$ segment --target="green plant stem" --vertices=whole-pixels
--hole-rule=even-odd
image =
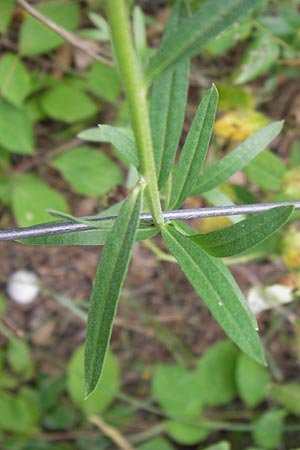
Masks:
[[[125,93],[128,101],[131,119],[131,123],[135,137],[139,157],[140,167],[140,172],[146,183],[146,193],[149,206],[151,213],[156,224],[163,224],[163,219],[158,188],[151,133],[147,101],[147,90],[143,78],[142,71],[135,53],[129,23],[125,0],[105,0],[106,10],[110,25],[114,52],[119,68],[124,86]]]

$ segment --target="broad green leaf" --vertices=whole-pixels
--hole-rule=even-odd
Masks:
[[[56,33],[36,19],[29,15],[28,15],[22,24],[20,32],[19,48],[22,55],[28,56],[46,53],[54,49],[63,44],[64,40]],[[79,5],[71,0],[49,0],[43,2],[36,6],[36,9],[45,16],[57,24],[68,30],[73,30],[77,27],[79,20]]]
[[[76,245],[104,245],[110,233],[111,229],[104,230],[96,229],[94,230],[68,233],[31,238],[24,239],[17,241],[25,244],[36,245],[63,246]],[[154,227],[147,229],[138,229],[135,239],[137,241],[142,241],[149,238],[154,237],[159,231]],[[49,215],[48,218],[49,221]]]
[[[237,395],[237,389],[234,376],[238,354],[238,351],[234,345],[228,339],[214,344],[198,361],[196,371],[199,381],[202,385],[202,396],[205,403],[210,406],[217,406],[224,405],[231,402]]]
[[[197,418],[203,408],[204,400],[203,402],[204,386],[196,371],[192,371],[178,365],[166,365],[158,364],[155,369],[152,381],[152,394],[154,398],[159,404],[165,413],[174,418]]]
[[[191,16],[182,21],[179,34],[177,31],[171,33],[150,62],[146,73],[148,80],[152,80],[158,75],[166,69],[182,60],[197,54],[202,47],[217,36],[235,22],[248,11],[261,4],[264,0],[223,0],[221,3],[220,0],[206,0],[200,6]]]
[[[0,145],[6,150],[10,152],[24,154],[29,154],[33,153],[34,147],[34,140],[31,120],[27,112],[27,111],[19,109],[4,100],[0,100]]]
[[[10,394],[0,390],[0,410],[6,414],[0,413],[0,430],[16,433],[25,433],[29,434],[38,431],[38,399],[35,392],[27,388],[23,388],[19,393]]]
[[[154,438],[149,440],[144,443],[138,447],[136,448],[139,450],[154,450],[152,449],[159,450],[175,450],[171,443],[164,438],[162,437],[156,437]]]
[[[110,102],[115,102],[118,98],[120,94],[121,89],[121,85],[119,76],[115,68],[107,66],[97,61],[93,63],[88,72],[88,85],[91,91],[98,96]]]
[[[83,140],[93,142],[105,142],[109,143],[114,146],[118,154],[136,167],[138,167],[139,162],[134,140],[131,133],[129,129],[123,128],[118,128],[107,125],[100,125],[96,128],[91,128],[83,131],[79,133],[78,137]]]
[[[18,175],[13,178],[12,191],[12,207],[17,224],[24,227],[33,225],[44,222],[49,222],[50,216],[45,210],[49,208],[68,212],[68,207],[64,198],[60,194],[33,175],[23,174],[25,175]]]
[[[231,448],[231,446],[229,442],[227,441],[219,441],[221,442],[216,443],[204,448],[203,450],[230,450]]]
[[[260,418],[253,422],[253,430],[252,434],[255,444],[265,449],[269,449],[271,450],[279,448],[281,442],[282,442],[284,427],[284,420],[287,414],[286,410],[278,409],[273,409],[262,414]]]
[[[120,293],[127,271],[139,221],[139,216],[141,211],[142,199],[141,191],[140,187],[135,187],[130,196],[123,205],[104,247],[96,275],[91,298],[91,302],[89,310],[85,351],[85,391],[86,397],[90,395],[96,387],[100,379],[111,334],[113,320],[115,316]]]
[[[190,239],[211,255],[217,257],[221,257],[232,256],[243,252],[253,247],[266,239],[272,235],[284,224],[288,221],[294,210],[294,206],[285,206],[281,207],[273,208],[271,210],[252,215],[246,219],[226,228],[205,234],[190,235]]]
[[[84,346],[79,346],[72,355],[67,368],[67,391],[74,402],[86,415],[99,413],[105,410],[112,402],[116,396],[120,386],[120,374],[119,365],[117,360],[113,353],[108,350],[103,370],[101,381],[101,386],[98,386],[93,393],[88,399],[84,399],[84,385],[83,381],[84,377]]]
[[[0,59],[0,95],[8,101],[18,107],[21,107],[25,98],[30,92],[30,76],[25,66],[22,62],[18,56],[11,53],[7,53]]]
[[[281,182],[284,175],[286,171],[286,167],[282,159],[281,159],[269,150],[267,149],[261,153],[254,158],[244,169],[247,179],[261,188],[268,191],[280,191],[281,187]]]
[[[172,187],[170,203],[170,208],[173,209],[180,206],[191,193],[196,183],[205,160],[210,140],[217,107],[218,95],[217,89],[213,85],[205,94],[199,106],[181,152],[178,164],[176,169]]]
[[[13,14],[14,4],[15,6],[15,0],[6,0],[0,2],[0,34],[5,33],[11,21]]]
[[[278,402],[287,410],[295,415],[300,416],[300,384],[291,383],[289,384],[278,385],[274,384],[272,385],[270,391],[270,397]]]
[[[255,407],[265,399],[269,390],[270,380],[268,369],[249,358],[243,354],[240,354],[237,362],[236,373],[236,382],[239,395],[245,404],[249,407]]]
[[[187,423],[174,420],[169,420],[164,422],[164,426],[167,434],[175,441],[180,444],[187,445],[193,445],[207,438],[211,431],[200,424],[201,423],[197,424]]]
[[[152,87],[150,107],[150,116],[154,153],[158,177],[159,188],[163,187],[169,176],[174,160],[182,129],[186,104],[189,81],[189,60],[186,59],[155,79]],[[171,30],[178,29],[181,15],[185,12],[185,7],[183,3],[177,2],[174,8],[166,30],[163,39],[167,38],[168,34]]]
[[[15,338],[9,342],[7,353],[7,359],[9,363],[11,369],[17,374],[21,375],[23,379],[28,379],[32,376],[34,368],[33,361],[30,353],[30,349],[26,342],[20,339]]]
[[[122,175],[117,165],[103,153],[89,147],[78,147],[63,154],[52,160],[51,165],[60,171],[61,173],[68,182],[74,191],[87,196],[92,195],[100,195],[104,194],[117,185],[122,183]]]
[[[68,123],[72,123],[87,119],[95,115],[98,110],[97,104],[84,92],[76,87],[61,83],[61,84],[49,90],[41,99],[41,105],[45,113],[52,119]]]
[[[276,36],[286,36],[295,34],[293,28],[289,22],[287,14],[282,12],[277,15],[262,15],[258,17],[257,22],[265,28],[272,34]],[[290,13],[293,14],[292,10],[290,10]]]
[[[269,145],[269,144],[280,132],[284,122],[278,121],[265,126],[243,142],[227,155],[217,162],[211,164],[205,169],[200,177],[194,190],[193,191],[193,195],[197,195],[203,192],[209,191],[223,182],[232,175],[243,168],[254,158]]]
[[[186,236],[177,231],[172,225],[162,230],[163,239],[177,260],[182,269],[198,293],[207,305],[215,318],[227,334],[237,345],[247,355],[261,364],[265,363],[264,355],[257,331],[257,326],[255,318],[251,313],[243,295],[232,276],[230,272],[223,263],[219,260],[210,256],[200,248]]]
[[[280,48],[278,44],[270,33],[259,33],[244,53],[240,66],[233,76],[233,83],[240,84],[246,83],[256,78],[267,71],[274,64],[278,57]]]

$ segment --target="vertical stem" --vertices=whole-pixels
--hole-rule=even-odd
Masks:
[[[154,220],[158,224],[163,223],[163,219],[159,195],[154,157],[148,109],[147,100],[147,92],[143,77],[142,71],[135,53],[130,29],[130,25],[125,4],[125,0],[105,0],[106,10],[110,24],[114,50],[123,82],[126,96],[128,101],[132,126],[136,141],[140,164],[140,172],[146,182],[146,194],[150,210]]]

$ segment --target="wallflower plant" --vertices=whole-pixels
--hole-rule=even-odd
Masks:
[[[121,157],[136,169],[137,181],[128,198],[98,216],[76,219],[79,223],[93,225],[93,229],[25,239],[25,243],[52,245],[104,245],[92,291],[88,320],[85,353],[85,392],[88,397],[99,383],[111,335],[112,326],[122,288],[135,242],[149,238],[160,233],[164,242],[194,287],[224,331],[244,353],[257,362],[265,364],[264,354],[259,338],[257,324],[242,293],[228,269],[220,258],[241,253],[267,238],[288,221],[294,209],[292,205],[277,207],[245,219],[225,229],[200,235],[180,221],[172,222],[164,219],[163,210],[174,210],[180,208],[188,197],[196,195],[206,196],[266,148],[282,129],[282,122],[271,123],[257,132],[220,160],[204,165],[212,131],[218,102],[218,93],[214,84],[206,91],[197,110],[176,164],[175,159],[183,125],[189,80],[190,59],[205,45],[251,10],[263,4],[263,0],[205,0],[191,13],[186,1],[177,1],[174,6],[159,49],[144,69],[134,48],[125,0],[105,0],[104,5],[110,27],[113,51],[122,81],[130,112],[131,131],[106,125],[86,130],[79,135],[82,139],[97,142],[110,142]],[[141,220],[139,215],[146,210],[151,211],[152,222]],[[118,214],[115,220],[103,220],[103,216],[107,216]]]

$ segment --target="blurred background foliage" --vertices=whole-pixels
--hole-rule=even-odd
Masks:
[[[226,260],[233,268],[240,264],[252,285],[247,295],[251,307],[259,315],[269,366],[267,370],[242,355],[229,341],[222,339],[213,345],[214,337],[204,348],[191,345],[190,321],[178,332],[156,316],[158,309],[146,309],[147,297],[142,305],[136,305],[134,290],[125,293],[141,329],[129,331],[152,341],[151,349],[159,343],[163,349],[162,354],[139,359],[133,354],[130,333],[115,336],[114,347],[118,351],[108,356],[101,386],[87,402],[83,400],[83,339],[86,302],[73,300],[56,292],[57,286],[42,284],[40,291],[61,308],[47,316],[47,308],[32,329],[26,325],[35,306],[21,310],[8,299],[5,288],[10,269],[29,264],[26,256],[16,256],[15,244],[0,248],[3,271],[1,278],[0,315],[1,348],[0,353],[0,448],[4,450],[66,450],[123,448],[147,450],[198,449],[295,449],[300,447],[300,379],[299,375],[300,353],[299,327],[300,245],[299,212],[283,230],[249,252]],[[102,0],[73,1],[69,0],[36,1],[32,3],[35,9],[67,31],[73,31],[88,51],[84,52],[73,46],[27,13],[13,0],[4,0],[0,4],[0,222],[2,228],[14,225],[25,226],[54,220],[44,208],[84,215],[95,213],[122,199],[134,176],[125,161],[118,159],[113,147],[83,143],[76,135],[83,129],[102,123],[109,123],[123,127],[128,125],[128,114],[117,70],[113,68],[108,26],[103,17]],[[192,62],[185,131],[205,89],[214,81],[220,93],[219,109],[209,156],[211,162],[273,119],[286,119],[284,131],[273,147],[264,151],[233,179],[213,191],[205,200],[208,204],[248,203],[264,201],[300,200],[300,90],[299,85],[300,27],[299,0],[266,1],[263,7],[244,18],[213,41]],[[166,1],[127,1],[132,15],[134,37],[139,58],[144,65],[154,53],[167,20],[169,7]],[[161,270],[162,261],[169,258],[155,244],[147,243],[155,256],[146,253],[147,261],[137,259],[135,270],[141,265],[145,271],[134,276],[144,281],[149,274],[166,282],[169,296],[179,311],[185,305],[175,304],[176,280]],[[55,362],[55,351],[47,341],[55,330],[56,314],[68,315],[74,333],[67,336],[68,349]],[[229,218],[205,219],[195,225],[199,232],[207,232],[231,224]],[[36,259],[36,269],[42,275],[53,269],[37,256],[38,248],[30,261]],[[195,207],[203,205],[203,199],[191,199],[186,206]],[[90,51],[101,54],[103,62],[93,60]],[[188,1],[192,10],[201,4],[201,0]],[[78,298],[87,298],[89,292],[78,290]],[[19,315],[26,319],[18,332]],[[41,329],[43,338],[35,339]],[[261,270],[262,280],[256,277]]]

